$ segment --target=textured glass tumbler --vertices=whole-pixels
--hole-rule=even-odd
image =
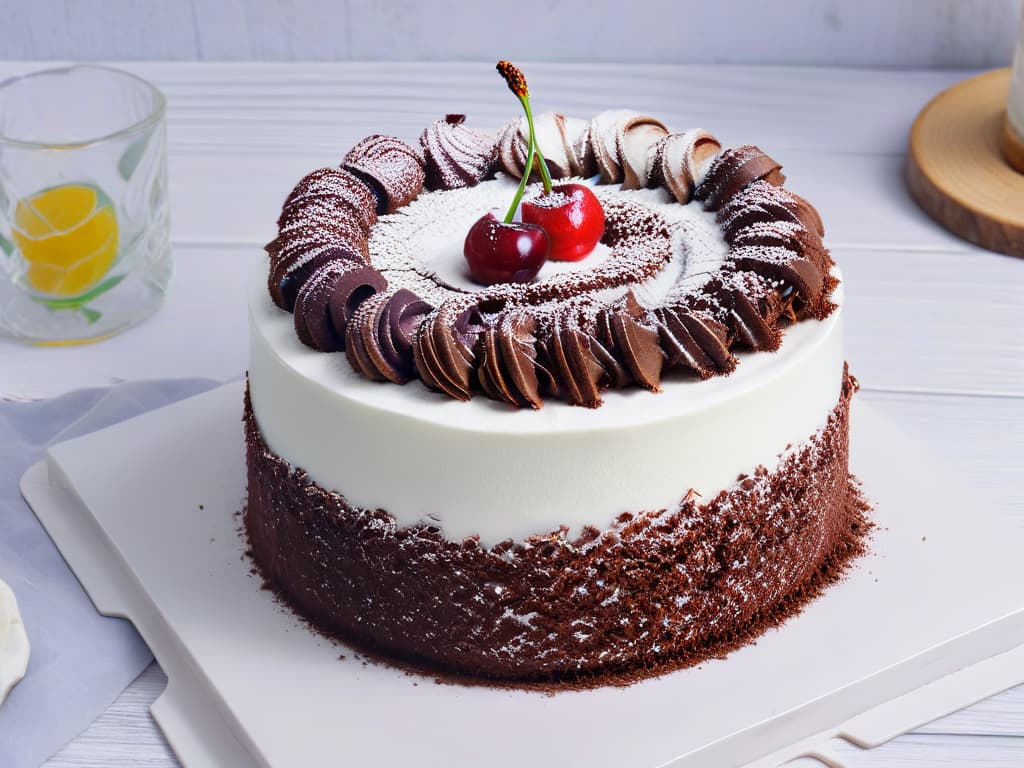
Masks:
[[[171,274],[166,168],[165,98],[154,86],[129,73],[98,66],[74,66],[13,78],[0,83],[0,336],[43,345],[86,343],[108,337],[141,322],[160,306]]]

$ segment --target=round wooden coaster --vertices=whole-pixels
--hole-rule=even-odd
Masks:
[[[1005,131],[1013,129],[1004,126],[1011,70],[1003,69],[986,73],[958,84],[936,96],[918,115],[911,130],[906,177],[911,194],[925,211],[950,231],[987,249],[1024,257],[1024,175],[1009,164],[1000,147]],[[1016,148],[1008,143],[1007,150],[1011,152]]]

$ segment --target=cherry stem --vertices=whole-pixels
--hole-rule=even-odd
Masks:
[[[549,195],[552,191],[552,180],[547,166],[540,149],[536,135],[533,117],[528,95],[519,95],[519,99],[522,104],[525,111],[528,123],[531,146],[535,151],[545,193]],[[526,166],[527,170],[525,174],[528,177],[532,171],[532,166],[529,161]]]
[[[510,206],[503,220],[505,224],[512,224],[515,213],[524,194],[535,158],[535,148],[534,143],[531,139],[528,146],[528,154],[526,162],[526,169],[522,175],[521,180]]]

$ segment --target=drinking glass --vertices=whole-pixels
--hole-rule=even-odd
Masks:
[[[136,75],[106,67],[83,65],[38,72],[0,82],[0,335],[31,343],[51,345],[84,343],[109,337],[142,321],[160,306],[171,274],[166,169],[165,100],[160,91]]]

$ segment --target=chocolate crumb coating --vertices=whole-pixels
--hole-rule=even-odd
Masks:
[[[485,548],[477,540],[449,541],[435,524],[399,527],[387,511],[351,508],[342,495],[326,491],[268,449],[246,397],[245,423],[249,493],[243,521],[253,561],[271,590],[320,631],[375,656],[431,674],[453,675],[466,682],[557,689],[628,683],[723,655],[792,616],[836,579],[864,549],[866,504],[848,472],[849,403],[856,383],[847,376],[839,401],[823,429],[783,455],[776,469],[758,468],[710,500],[680,489],[680,502],[671,508],[624,513],[602,530],[587,528],[573,539],[562,529]]]

